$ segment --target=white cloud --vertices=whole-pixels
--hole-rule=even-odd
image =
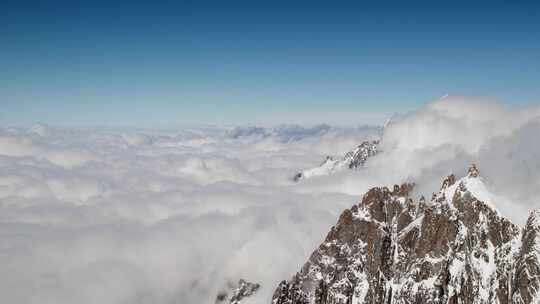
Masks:
[[[78,130],[51,128],[41,125],[28,129],[0,129],[0,290],[3,300],[13,303],[213,303],[215,295],[226,282],[242,278],[261,283],[263,287],[250,302],[267,304],[276,284],[297,270],[335,222],[339,213],[359,200],[361,194],[371,186],[390,185],[406,181],[416,181],[418,194],[437,190],[442,177],[451,172],[462,175],[469,163],[476,162],[502,213],[521,223],[528,209],[539,206],[536,190],[540,188],[540,133],[539,107],[509,108],[489,101],[458,97],[450,97],[429,104],[414,112],[396,117],[386,128],[379,155],[369,159],[362,170],[341,172],[335,175],[314,178],[298,184],[291,183],[290,178],[297,170],[316,166],[327,155],[340,156],[364,140],[376,137],[380,129],[366,127],[349,129],[320,126],[309,128],[294,126],[262,128],[167,130]]]
[[[225,282],[243,277],[265,284],[259,296],[268,297],[277,278],[287,274],[292,262],[295,268],[323,237],[341,209],[351,205],[358,197],[339,194],[299,194],[287,178],[297,169],[309,165],[328,152],[340,153],[376,130],[367,128],[357,129],[282,127],[264,130],[268,134],[258,138],[251,135],[234,138],[224,129],[166,131],[92,130],[57,129],[39,125],[29,129],[5,129],[0,132],[0,239],[0,291],[6,301],[20,303],[167,303],[171,301],[182,303],[210,303]],[[277,247],[267,250],[270,244]]]
[[[334,191],[351,194],[361,194],[371,187],[379,185],[387,185],[407,181],[416,182],[416,193],[427,195],[438,189],[442,177],[448,174],[464,175],[468,165],[472,163],[477,163],[490,189],[498,198],[498,208],[507,216],[516,222],[522,224],[531,208],[540,206],[535,190],[540,184],[540,156],[539,152],[540,130],[540,106],[518,107],[508,107],[486,99],[459,97],[446,97],[432,102],[413,112],[398,116],[385,129],[380,148],[383,152],[367,161],[365,169],[358,172],[342,172],[329,179],[324,178],[308,181],[301,186],[303,192],[310,193],[317,191]]]

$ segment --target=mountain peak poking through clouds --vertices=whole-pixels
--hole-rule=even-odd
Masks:
[[[252,283],[244,280],[245,279],[241,279],[235,284],[228,284],[227,289],[220,291],[216,297],[215,304],[239,304],[246,298],[253,296],[257,292],[260,287],[260,285],[256,283]]]
[[[450,205],[457,192],[461,195],[465,194],[470,195],[488,206],[500,215],[500,213],[496,207],[496,197],[491,192],[485,184],[483,179],[480,175],[479,169],[477,168],[475,164],[471,164],[467,171],[467,176],[464,177],[456,181],[454,174],[449,175],[443,182],[439,194],[434,194],[440,201],[444,200]]]
[[[370,141],[365,141],[352,150],[345,154],[342,159],[334,159],[330,156],[326,156],[325,160],[317,167],[303,170],[295,174],[293,178],[294,183],[302,180],[320,176],[327,176],[336,173],[345,169],[357,169],[362,167],[370,157],[375,156],[378,152],[377,147],[379,143],[379,140],[374,140]]]
[[[366,193],[360,203],[342,213],[336,225],[332,227],[325,240],[311,255],[300,271],[288,281],[282,281],[276,289],[272,300],[272,304],[298,303],[307,304],[352,303],[467,303],[512,303],[537,304],[540,297],[540,268],[539,263],[540,227],[538,211],[533,211],[523,231],[494,209],[487,193],[479,191],[482,182],[476,166],[472,164],[466,176],[456,181],[454,175],[450,175],[444,180],[440,191],[428,203],[422,198],[416,202],[410,195],[412,184],[395,185],[393,190],[383,187],[373,188]]]
[[[346,247],[320,247],[326,257],[316,264],[324,275],[336,274],[327,281],[328,293],[338,291],[338,280],[355,288],[359,299],[362,292],[388,284],[394,294],[408,284],[416,283],[417,291],[449,294],[471,289],[473,285],[445,284],[447,278],[476,278],[477,272],[468,272],[482,266],[487,274],[498,271],[508,251],[516,258],[509,266],[513,295],[526,303],[535,288],[535,254],[538,242],[534,232],[505,244],[508,236],[526,226],[530,210],[539,208],[538,193],[540,174],[539,107],[507,107],[449,96],[454,101],[430,103],[413,112],[394,116],[381,135],[381,127],[288,127],[241,131],[231,137],[230,128],[209,127],[170,129],[46,127],[46,133],[24,127],[0,128],[0,292],[3,303],[103,304],[132,303],[215,303],[217,295],[228,302],[234,294],[243,295],[238,280],[260,284],[256,292],[241,300],[242,304],[269,303],[277,283],[302,265],[339,218],[342,224],[336,225],[331,234],[337,245],[347,243],[359,262],[344,273],[329,271],[335,261],[354,261]],[[328,157],[340,161],[362,143],[378,140],[375,155],[369,156],[363,165],[291,183],[290,176],[306,168],[312,168]],[[380,271],[389,279],[378,285],[371,284],[373,265],[384,265]],[[478,291],[484,294],[492,290],[487,278],[505,279],[487,275]],[[368,193],[367,205],[357,204],[355,210],[339,215]],[[367,276],[365,288],[344,278],[362,278],[362,272]],[[469,163],[477,164],[478,177],[467,176]],[[408,272],[405,267],[414,261],[419,268],[416,273]],[[495,269],[491,263],[491,244],[495,249]],[[365,261],[360,258],[362,251],[373,255]],[[385,198],[392,199],[389,205],[377,203]],[[404,269],[403,277],[395,274]]]
[[[467,176],[473,178],[475,178],[479,176],[479,171],[474,163],[469,168],[467,172]]]

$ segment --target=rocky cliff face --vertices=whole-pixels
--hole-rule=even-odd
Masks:
[[[319,176],[328,175],[343,169],[354,169],[362,167],[369,157],[376,155],[378,151],[377,147],[380,141],[376,140],[371,141],[364,141],[354,149],[346,153],[342,159],[335,159],[329,156],[317,167],[300,171],[292,179],[297,182],[303,179]]]
[[[523,232],[522,244],[516,264],[514,288],[515,292],[513,295],[513,299],[514,303],[540,303],[540,210],[534,210],[529,217]]]
[[[412,183],[391,188],[374,188],[367,192],[360,203],[342,213],[337,223],[328,234],[324,242],[315,250],[299,272],[289,280],[280,283],[273,296],[272,304],[288,304],[433,303],[467,304],[471,303],[539,303],[540,296],[540,211],[533,212],[523,231],[500,214],[489,202],[489,195],[475,166],[471,166],[467,176],[457,181],[452,174],[443,181],[441,189],[428,200],[421,198],[415,202],[411,197]]]

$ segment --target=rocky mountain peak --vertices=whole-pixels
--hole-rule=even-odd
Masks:
[[[450,175],[446,177],[443,181],[441,188],[441,190],[447,189],[449,187],[455,184],[456,180],[454,174],[450,174]]]
[[[479,176],[479,171],[476,166],[477,165],[473,164],[468,168],[468,172],[467,176],[470,177],[475,178]]]
[[[366,192],[360,203],[343,212],[322,243],[312,254],[300,271],[287,281],[283,281],[276,290],[273,299],[273,304],[298,303],[334,304],[387,303],[527,303],[538,303],[540,286],[540,237],[539,212],[533,212],[523,231],[504,217],[493,207],[490,194],[479,175],[479,170],[472,164],[467,175],[459,180],[452,174],[444,179],[440,190],[428,201],[422,196],[417,202],[411,194],[414,184],[395,185],[392,189],[385,187],[375,187]]]

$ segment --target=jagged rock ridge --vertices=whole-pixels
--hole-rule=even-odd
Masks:
[[[335,159],[328,155],[325,160],[317,167],[300,171],[292,179],[297,182],[303,179],[310,178],[314,176],[328,175],[334,172],[344,169],[354,169],[362,167],[369,157],[375,156],[378,152],[377,147],[380,141],[376,140],[364,141],[354,149],[346,153],[342,159]]]
[[[488,195],[477,169],[473,164],[467,176],[457,181],[452,174],[443,181],[441,189],[428,201],[423,197],[415,202],[411,196],[412,184],[397,185],[391,190],[385,187],[373,188],[365,194],[360,204],[344,211],[321,245],[315,250],[299,272],[291,279],[280,283],[273,296],[272,304],[304,304],[419,303],[480,304],[497,303],[501,304],[514,303],[522,304],[539,303],[540,269],[540,210],[532,213],[523,231],[504,217],[484,199]]]

